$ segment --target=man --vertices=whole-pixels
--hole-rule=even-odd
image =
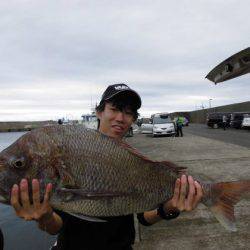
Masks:
[[[123,250],[131,249],[134,242],[135,235],[133,215],[120,216],[116,217],[105,217],[106,223],[85,221],[60,211],[53,211],[49,203],[49,195],[52,189],[50,183],[46,188],[44,200],[41,204],[39,198],[39,185],[37,180],[33,180],[32,184],[33,192],[33,204],[30,204],[28,192],[28,185],[26,180],[21,180],[20,187],[13,185],[11,202],[18,216],[28,220],[37,220],[40,228],[51,234],[58,234],[57,246],[51,249],[89,249],[94,250],[98,249]],[[141,105],[141,100],[139,95],[125,84],[116,84],[108,87],[102,96],[100,103],[96,108],[96,112],[98,119],[98,130],[102,133],[111,137],[121,140],[135,121],[138,115],[137,111]],[[202,187],[190,176],[183,176],[176,181],[175,189],[173,198],[155,210],[138,214],[139,221],[144,225],[151,225],[163,219],[170,219],[178,216],[180,211],[190,211],[196,207],[202,196]],[[18,194],[20,188],[20,197]],[[19,197],[22,203],[19,202]]]
[[[222,117],[222,122],[223,130],[226,130],[227,121],[227,117],[228,116],[224,115]]]
[[[176,124],[176,137],[179,137],[179,134],[182,138],[183,137],[183,133],[182,129],[183,123],[184,122],[182,118],[181,117],[177,117]]]

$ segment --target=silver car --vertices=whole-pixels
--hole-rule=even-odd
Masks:
[[[153,129],[152,129],[154,137],[160,135],[169,135],[174,136],[176,133],[175,123],[173,122],[168,113],[157,113],[159,114],[154,114],[152,117],[153,125]]]
[[[146,134],[152,134],[152,131],[153,127],[152,123],[142,123],[141,126],[141,133]]]

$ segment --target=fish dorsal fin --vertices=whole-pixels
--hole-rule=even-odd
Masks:
[[[187,168],[185,167],[179,166],[169,161],[155,161],[150,159],[141,153],[135,148],[130,145],[125,141],[123,140],[119,140],[115,138],[113,138],[101,133],[98,131],[101,135],[107,138],[108,138],[115,143],[128,151],[138,157],[142,159],[146,162],[151,163],[157,166],[164,167],[173,172],[179,175],[184,174],[186,174],[187,170],[186,172]]]
[[[157,162],[160,164],[166,167],[177,174],[181,175],[183,174],[187,174],[187,168],[185,167],[179,166],[172,162],[168,161],[160,161],[162,162]]]
[[[151,160],[147,157],[145,156],[141,153],[135,148],[134,148],[126,142],[124,141],[117,141],[120,145],[129,151],[133,154],[139,157],[147,162],[149,162],[155,164],[159,166],[161,166],[165,167],[171,171],[179,175],[184,174],[186,174],[187,170],[186,172],[187,168],[185,167],[179,166],[172,162],[164,160],[165,161],[155,161]]]
[[[148,162],[155,163],[156,161],[151,160],[147,157],[141,153],[135,148],[128,144],[127,142],[123,141],[118,141],[118,142],[120,145],[121,146],[133,154]]]

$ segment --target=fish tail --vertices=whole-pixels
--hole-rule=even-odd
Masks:
[[[246,194],[246,193],[250,192],[250,179],[245,181],[223,182],[219,183],[211,184],[204,189],[203,189],[205,193],[204,198],[204,204],[208,206],[214,215],[217,219],[224,227],[230,231],[237,231],[235,224],[234,205],[241,199],[242,195]]]

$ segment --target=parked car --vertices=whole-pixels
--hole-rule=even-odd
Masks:
[[[221,127],[223,126],[223,122],[222,117],[223,119],[223,115],[226,115],[227,119],[226,127],[229,127],[230,123],[230,121],[231,113],[229,112],[215,112],[213,113],[209,113],[207,117],[207,126],[211,127],[212,128],[216,128]]]
[[[146,118],[147,117],[141,117],[143,118],[138,119],[137,123],[140,128],[140,132],[144,134],[152,134],[152,127],[153,127],[151,118],[150,117]]]
[[[245,115],[249,114],[250,116],[250,112],[235,112],[231,114],[230,125],[230,127],[234,128],[239,129],[242,127],[242,124],[244,116]]]
[[[169,114],[169,113],[158,113],[151,116],[153,126],[152,130],[153,134],[153,137],[160,135],[174,135],[176,134],[176,130],[174,120],[173,122]]]
[[[243,115],[242,128],[250,128],[250,114],[245,114]]]
[[[148,122],[150,123],[142,123],[141,126],[141,133],[146,134],[152,134],[152,131],[153,127],[152,122]]]

